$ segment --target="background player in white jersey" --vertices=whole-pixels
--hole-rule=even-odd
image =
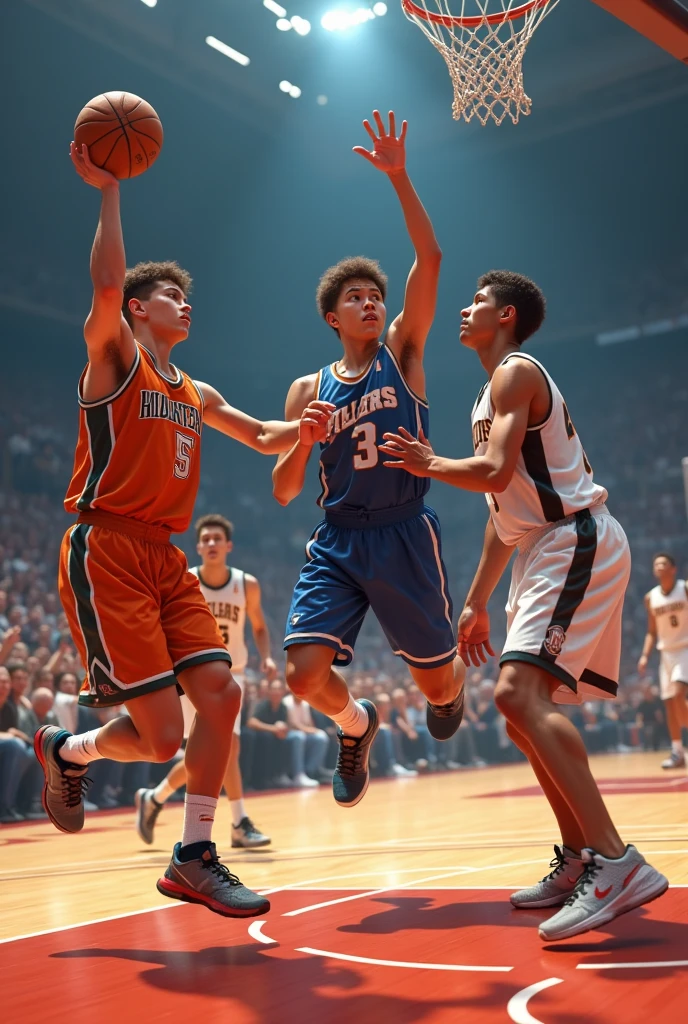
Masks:
[[[688,583],[682,579],[677,579],[676,563],[671,555],[661,552],[653,559],[653,573],[659,584],[645,595],[645,604],[648,615],[648,626],[638,667],[641,676],[645,675],[649,657],[655,645],[660,653],[660,693],[666,710],[667,724],[671,740],[671,755],[661,764],[664,769],[682,768],[686,766],[686,758],[682,740],[682,728],[688,728]]]
[[[384,464],[487,495],[489,514],[481,560],[459,621],[459,650],[466,664],[479,665],[491,653],[487,603],[517,546],[507,613],[508,632],[495,699],[508,724],[507,732],[528,758],[556,816],[562,835],[562,848],[555,847],[554,870],[537,885],[511,896],[514,907],[564,906],[539,928],[543,940],[562,939],[592,929],[664,893],[669,883],[631,846],[625,846],[612,822],[590,770],[584,743],[570,720],[555,707],[559,703],[580,702],[583,696],[614,697],[617,688],[623,599],[630,571],[630,554],[625,534],[603,505],[608,493],[596,483],[562,396],[541,364],[521,351],[521,344],[541,326],[545,312],[545,298],[532,280],[508,271],[493,271],[481,277],[472,305],[462,310],[461,342],[476,352],[489,378],[478,396],[472,415],[474,457],[457,461],[436,457],[431,447],[403,432],[387,436],[381,450],[397,459]]]
[[[271,681],[277,675],[277,667],[270,654],[270,639],[262,608],[260,586],[256,578],[228,565],[227,559],[233,548],[233,524],[222,515],[210,514],[202,517],[196,522],[197,550],[203,564],[189,569],[198,577],[202,593],[217,622],[232,661],[232,675],[240,687],[243,704],[244,684],[243,674],[248,660],[248,651],[245,638],[245,620],[248,615],[261,664],[261,672]],[[271,840],[257,829],[245,811],[239,762],[241,718],[241,708],[236,717],[229,758],[223,784],[230,803],[232,818],[232,847],[252,848],[268,845]],[[156,819],[167,799],[186,782],[185,761],[181,759],[155,789],[140,789],[135,798],[137,812],[136,825],[138,834],[145,843],[152,844]],[[181,699],[184,715],[184,737],[188,737],[195,714],[193,707],[185,696]]]

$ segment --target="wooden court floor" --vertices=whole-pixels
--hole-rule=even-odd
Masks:
[[[216,827],[217,843],[227,862],[247,884],[271,895],[272,909],[263,921],[227,921],[201,908],[169,902],[154,889],[181,828],[181,805],[169,805],[160,816],[154,847],[141,846],[130,810],[88,815],[83,833],[65,837],[43,822],[1,827],[0,834],[0,957],[2,1020],[8,1024],[50,1021],[173,1021],[184,1016],[234,1024],[345,1022],[384,1024],[518,1021],[527,1024],[634,1024],[661,1010],[662,1024],[688,1020],[688,775],[661,771],[657,753],[598,756],[593,768],[624,838],[636,844],[673,885],[664,897],[600,930],[559,944],[543,945],[537,934],[538,922],[552,911],[512,911],[508,892],[544,875],[557,837],[552,816],[527,766],[520,765],[373,783],[361,805],[349,811],[334,806],[329,788],[248,797],[248,812],[274,842],[264,851],[230,851],[228,806],[223,799]]]

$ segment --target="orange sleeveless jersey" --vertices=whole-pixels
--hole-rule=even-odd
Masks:
[[[76,513],[97,509],[124,516],[177,533],[184,532],[190,524],[199,483],[203,400],[199,388],[191,378],[175,368],[175,380],[168,378],[160,373],[150,352],[138,343],[135,361],[125,381],[112,395],[95,402],[82,400],[83,375],[79,388],[80,420],[73,474],[65,500],[66,510]]]

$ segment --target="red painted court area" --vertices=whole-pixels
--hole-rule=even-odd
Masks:
[[[659,777],[635,777],[627,779],[619,778],[597,780],[597,784],[601,792],[606,795],[677,793],[688,792],[688,776],[682,775],[678,777],[665,776]],[[535,784],[518,788],[501,790],[475,795],[481,799],[486,798],[521,797],[543,796],[542,791],[539,785]]]
[[[275,1024],[285,1021],[370,1024],[524,1021],[552,1024],[637,1024],[656,1012],[663,1024],[684,1024],[688,1002],[688,888],[675,888],[650,906],[623,916],[606,929],[544,948],[537,935],[537,923],[550,912],[516,912],[509,907],[508,890],[406,890],[361,893],[339,890],[281,891],[272,896],[273,909],[263,922],[227,921],[199,908],[182,905],[5,943],[0,953],[3,969],[2,1019],[8,1024],[30,1021],[79,1023],[120,1020],[158,1022],[186,1019],[237,1024]]]

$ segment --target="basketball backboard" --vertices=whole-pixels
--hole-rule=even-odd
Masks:
[[[645,36],[681,61],[688,63],[688,0],[592,0],[597,4]]]

